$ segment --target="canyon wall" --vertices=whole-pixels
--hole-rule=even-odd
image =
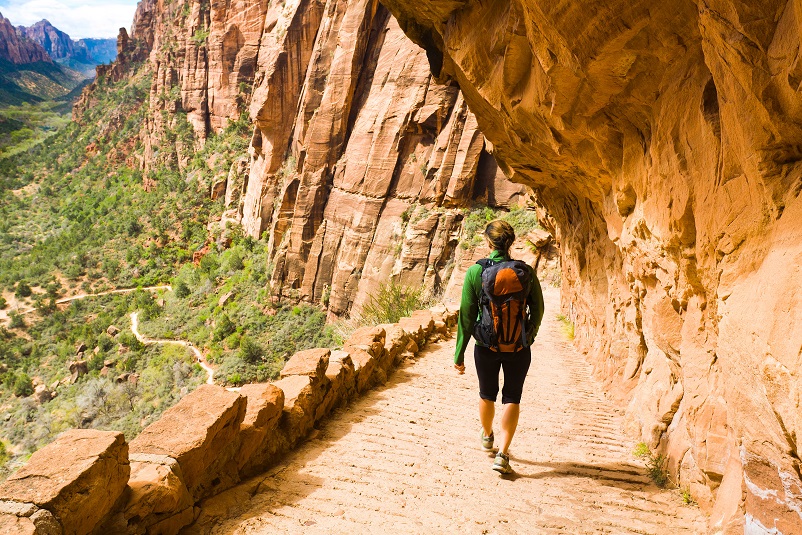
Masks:
[[[53,63],[45,50],[37,43],[19,34],[11,22],[0,14],[0,59],[7,61],[13,64],[18,65],[40,62]]]
[[[695,2],[552,1],[384,0],[407,34],[426,50],[432,71],[441,83],[457,82],[502,168],[513,181],[529,184],[555,221],[563,265],[563,307],[576,323],[577,339],[613,393],[627,404],[630,429],[652,448],[669,455],[672,477],[682,488],[688,488],[711,517],[712,531],[731,533],[802,533],[802,484],[800,474],[802,339],[799,265],[802,252],[802,110],[800,106],[802,5],[795,1],[702,0]]]
[[[210,186],[213,197],[225,197],[226,207],[220,226],[240,225],[248,235],[269,240],[274,298],[326,303],[332,318],[359,307],[389,278],[435,293],[442,292],[451,276],[465,209],[478,203],[502,208],[525,203],[527,188],[509,182],[497,165],[460,90],[453,82],[437,83],[432,79],[426,53],[404,35],[394,18],[376,0],[198,1],[171,2],[144,0],[139,4],[130,36],[121,33],[119,62],[101,72],[122,79],[125,66],[145,57],[154,77],[143,138],[146,186],[166,163],[184,167],[194,151],[243,115],[253,124],[250,146],[230,168],[216,170]],[[186,117],[197,140],[194,148],[177,139],[175,151],[163,151],[169,133]],[[78,109],[91,102],[89,89]],[[177,153],[177,163],[164,160]]]

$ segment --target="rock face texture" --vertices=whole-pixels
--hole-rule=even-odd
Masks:
[[[497,165],[462,94],[454,83],[437,83],[430,75],[426,53],[404,35],[394,18],[376,0],[196,1],[161,2],[144,0],[138,6],[131,34],[120,34],[118,63],[101,72],[121,80],[126,66],[146,57],[154,79],[143,135],[145,184],[173,154],[182,168],[195,148],[173,134],[187,120],[199,146],[244,114],[253,123],[249,149],[227,169],[217,169],[209,185],[213,198],[225,198],[226,208],[221,224],[240,224],[248,235],[269,239],[274,298],[327,303],[331,316],[339,316],[362,304],[379,285],[392,277],[407,285],[438,291],[445,287],[451,273],[465,208],[479,202],[500,208],[523,203],[527,188],[509,182]],[[91,88],[77,108],[91,104]],[[171,135],[176,150],[163,150]]]
[[[109,513],[125,488],[130,474],[128,447],[121,433],[82,429],[75,429],[64,432],[53,442],[35,453],[25,466],[9,477],[0,487],[0,498],[3,502],[3,518],[0,522],[0,526],[13,532],[11,524],[26,525],[28,518],[38,533],[89,534],[104,516]],[[19,519],[13,520],[8,507],[15,505],[13,513]],[[43,524],[56,527],[57,531],[46,530]]]
[[[17,65],[32,63],[41,61],[42,62],[53,63],[45,50],[38,43],[19,35],[17,31],[8,19],[7,19],[0,14],[0,59],[5,60]]]
[[[629,427],[653,448],[669,454],[672,477],[712,513],[712,529],[732,533],[799,533],[802,529],[802,482],[800,478],[802,330],[799,326],[799,260],[802,253],[802,192],[800,89],[802,11],[798,2],[719,0],[692,2],[557,1],[385,0],[407,34],[425,49],[433,72],[441,82],[456,80],[502,168],[515,181],[531,185],[554,220],[562,253],[563,307],[577,325],[577,339],[613,392],[628,404]]]
[[[116,58],[116,39],[82,39],[75,41],[67,34],[55,27],[48,20],[42,20],[29,27],[20,26],[16,29],[20,36],[37,43],[46,51],[50,58],[73,67],[89,67],[110,62]]]
[[[81,50],[76,50],[75,44],[68,34],[56,28],[48,20],[42,20],[29,27],[18,26],[18,32],[24,37],[39,44],[48,54],[53,59],[60,59],[73,57],[83,61],[88,61],[88,57],[85,49]]]

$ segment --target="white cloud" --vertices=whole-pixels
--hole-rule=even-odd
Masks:
[[[0,12],[14,24],[28,26],[45,18],[59,29],[67,33],[74,39],[89,37],[116,37],[121,26],[130,29],[136,7],[136,0],[114,0],[110,2],[101,0],[0,0]]]

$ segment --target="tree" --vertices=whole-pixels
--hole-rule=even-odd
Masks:
[[[26,397],[32,395],[34,391],[32,380],[27,374],[23,373],[16,377],[13,387],[14,392],[15,396],[20,397]]]
[[[246,335],[243,335],[240,340],[238,353],[240,358],[244,361],[253,364],[258,362],[264,358],[264,350],[258,343]]]
[[[16,297],[21,298],[26,298],[32,296],[32,289],[25,280],[18,282],[15,293]]]

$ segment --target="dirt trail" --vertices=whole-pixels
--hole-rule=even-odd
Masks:
[[[57,305],[70,303],[74,301],[81,300],[88,298],[117,294],[129,294],[135,292],[141,288],[124,288],[88,294],[84,293],[57,299],[55,302]],[[22,315],[28,314],[35,311],[35,307],[26,305],[20,306],[15,302],[11,308],[12,311],[16,311]],[[156,286],[142,287],[140,290],[154,292],[164,290],[172,292],[172,287],[169,285],[160,285]],[[0,320],[5,318],[0,313]]]
[[[130,314],[131,324],[131,329],[137,340],[146,345],[159,344],[168,344],[179,345],[190,349],[193,353],[198,363],[207,373],[206,384],[214,384],[214,370],[206,361],[201,351],[195,345],[188,341],[164,339],[153,339],[146,337],[139,332],[138,327],[139,327],[138,312],[134,312]]]
[[[650,482],[641,463],[632,457],[634,443],[623,434],[623,413],[605,399],[587,364],[565,339],[555,318],[559,301],[559,292],[550,289],[546,296],[547,314],[533,352],[534,357],[525,388],[519,429],[510,452],[515,475],[502,477],[491,470],[492,457],[479,449],[479,425],[475,409],[478,393],[472,359],[467,359],[468,372],[459,377],[451,366],[454,340],[432,345],[419,359],[396,371],[385,387],[375,390],[331,418],[320,431],[274,469],[203,503],[200,519],[182,533],[247,534],[298,533],[455,533],[676,534],[705,532],[705,517],[696,507],[684,504],[677,491],[662,491]]]

